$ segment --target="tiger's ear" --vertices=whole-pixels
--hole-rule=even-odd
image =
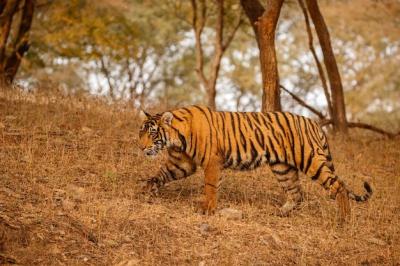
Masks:
[[[170,112],[166,112],[162,114],[161,119],[161,123],[169,126],[172,124],[172,120],[174,117],[172,113]]]
[[[139,116],[140,120],[143,121],[147,119],[151,119],[153,117],[148,113],[146,112],[142,109],[140,109]]]

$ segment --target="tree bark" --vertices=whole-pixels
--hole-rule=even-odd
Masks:
[[[316,51],[313,44],[313,36],[311,28],[307,9],[303,1],[304,0],[298,0],[299,3],[303,13],[305,20],[306,28],[309,41],[309,47],[315,61],[321,81],[323,89],[327,103],[327,107],[330,119],[331,118],[333,117],[333,112],[331,98],[331,94],[330,94],[325,74],[324,69],[319,59],[318,58]]]
[[[263,83],[262,112],[275,111],[281,111],[280,95],[279,82],[279,78],[276,53],[275,48],[275,36],[276,28],[283,2],[283,0],[269,0],[267,9],[259,19],[258,24],[258,29],[260,53],[260,59]]]
[[[22,10],[21,19],[17,28],[16,36],[14,40],[10,41],[10,30],[16,10],[21,1],[8,1],[5,5],[1,5],[2,12],[0,18],[2,22],[0,37],[0,78],[2,83],[9,86],[13,82],[23,57],[29,48],[29,42],[28,37],[33,18],[35,4],[36,0],[25,0]],[[9,44],[10,48],[7,48],[7,44]],[[10,50],[8,54],[5,51]]]
[[[348,128],[346,116],[345,107],[343,88],[340,75],[332,48],[331,43],[329,32],[326,24],[321,13],[318,5],[317,0],[306,0],[307,7],[316,30],[323,54],[325,67],[326,67],[328,77],[331,89],[332,99],[332,106],[333,111],[332,118],[335,131],[346,133]]]
[[[281,8],[284,0],[268,0],[266,9],[262,6],[258,0],[241,0],[241,4],[252,25],[260,51],[260,62],[263,86],[262,107],[262,112],[275,111],[281,111],[279,82],[279,78],[276,53],[275,48],[275,34]]]
[[[257,24],[258,19],[262,16],[265,11],[264,7],[261,4],[258,0],[240,0],[241,5],[245,13],[249,20],[254,32],[258,46],[259,46],[259,35],[258,31]]]

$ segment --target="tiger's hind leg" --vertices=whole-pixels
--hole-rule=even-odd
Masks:
[[[299,206],[303,198],[302,190],[299,179],[298,170],[295,168],[286,164],[280,163],[271,166],[272,171],[276,177],[281,187],[286,195],[286,201],[280,209],[280,213],[282,216],[286,216],[292,211]]]
[[[338,206],[339,216],[339,222],[342,223],[347,220],[350,216],[351,211],[348,192],[342,180],[336,175],[330,156],[319,156],[314,158],[313,162],[305,174],[311,178],[314,181],[318,182],[324,189],[328,190],[331,198],[336,200]]]

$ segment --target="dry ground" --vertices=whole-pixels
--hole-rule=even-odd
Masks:
[[[369,178],[375,190],[371,202],[364,204],[352,204],[352,214],[350,223],[341,229],[336,224],[336,206],[319,186],[308,180],[303,180],[306,192],[306,199],[302,207],[290,217],[282,218],[274,214],[277,208],[283,201],[278,185],[267,168],[246,172],[224,172],[225,181],[220,196],[219,208],[230,207],[244,212],[243,220],[229,220],[218,215],[204,216],[196,213],[197,203],[202,194],[202,175],[201,170],[191,178],[168,185],[159,197],[150,201],[140,193],[139,180],[147,177],[156,170],[160,162],[144,158],[137,147],[138,120],[132,110],[123,105],[109,105],[94,99],[4,92],[0,92],[0,262],[47,265],[136,265],[290,265],[294,264],[313,265],[400,265],[400,139],[388,140],[376,135],[353,131],[348,139],[331,138],[331,147],[337,171],[355,191],[362,192],[362,179]]]

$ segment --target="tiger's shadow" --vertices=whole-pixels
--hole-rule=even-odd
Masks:
[[[272,182],[267,184],[261,184],[255,181],[249,181],[251,180],[243,182],[238,186],[236,182],[232,183],[227,182],[222,185],[219,191],[218,198],[218,208],[237,206],[234,208],[242,208],[239,206],[249,206],[260,209],[264,209],[268,212],[275,213],[286,202],[286,196],[278,185]],[[169,184],[165,187],[161,189],[157,197],[159,202],[171,204],[179,202],[193,206],[202,200],[204,196],[202,182],[184,181],[177,181]],[[317,195],[309,192],[304,192],[303,197],[304,197],[302,207],[310,210],[314,213],[318,213],[321,206]]]
[[[269,190],[253,189],[251,185],[245,184],[242,186],[236,186],[232,184],[225,184],[219,189],[218,198],[219,205],[241,205],[245,204],[258,206],[258,205],[262,206],[269,205],[272,207],[279,207],[283,205],[285,201],[285,197],[279,188],[274,188]],[[169,184],[168,186],[161,189],[158,196],[163,201],[171,202],[184,201],[190,202],[197,201],[203,198],[203,185],[199,183],[193,184],[184,184],[187,182],[178,182],[180,181]]]

